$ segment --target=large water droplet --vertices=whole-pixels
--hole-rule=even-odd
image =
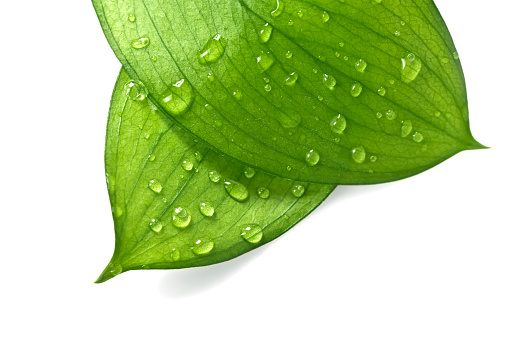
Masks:
[[[367,62],[365,60],[361,59],[359,59],[355,65],[355,68],[357,71],[363,73],[367,66]]]
[[[210,253],[214,247],[214,242],[209,238],[207,237],[203,237],[205,238],[198,239],[194,244],[192,248],[192,252],[197,255],[205,255]]]
[[[303,196],[305,192],[305,187],[299,184],[294,184],[291,189],[291,193],[296,197],[299,198]]]
[[[144,84],[143,83],[139,81],[131,80],[131,81],[125,84],[124,87],[125,93],[128,98],[132,100],[138,101],[142,101],[146,99],[148,93],[146,88]]]
[[[319,162],[320,158],[320,154],[316,150],[312,149],[307,152],[305,159],[308,165],[310,166],[314,166]]]
[[[231,180],[225,179],[224,184],[225,189],[229,195],[231,197],[236,200],[240,202],[245,201],[249,196],[249,192],[247,188],[242,184],[238,182]]]
[[[366,156],[366,154],[364,148],[361,146],[360,146],[352,149],[351,152],[352,159],[357,163],[364,163]]]
[[[199,52],[199,62],[203,64],[217,61],[220,57],[224,54],[226,46],[226,42],[219,33],[214,36],[215,37],[210,38],[206,44]]]
[[[273,31],[273,27],[268,23],[266,23],[262,28],[259,33],[260,39],[263,43],[267,43],[270,39]]]
[[[194,167],[194,165],[193,161],[189,160],[184,160],[181,165],[183,169],[187,171],[191,171]]]
[[[147,37],[141,37],[141,38],[134,40],[131,42],[131,46],[136,49],[140,49],[145,48],[150,44],[150,39]]]
[[[209,173],[209,177],[210,181],[214,182],[215,183],[219,182],[221,179],[221,175],[216,171],[210,171]]]
[[[330,20],[330,16],[325,10],[322,15],[322,21],[325,23],[329,21]]]
[[[267,70],[273,65],[275,60],[269,52],[262,52],[256,59],[258,65],[262,71],[266,71]]]
[[[404,120],[406,121],[402,121],[401,132],[401,136],[404,138],[408,136],[412,131],[413,128],[412,123],[410,120]]]
[[[260,187],[257,189],[257,193],[260,198],[266,199],[270,197],[270,193],[269,189],[268,189],[264,187]]]
[[[250,224],[250,225],[245,226],[241,233],[242,238],[248,242],[254,244],[259,243],[263,237],[263,232],[262,228],[258,225],[254,224]]]
[[[337,134],[341,134],[345,130],[347,122],[345,117],[343,115],[339,114],[335,117],[334,117],[330,123],[331,131]]]
[[[205,216],[210,217],[214,215],[215,210],[213,206],[210,202],[201,202],[199,206],[200,212]]]
[[[162,185],[158,180],[152,179],[154,180],[150,180],[148,186],[150,189],[156,193],[160,193],[162,189]]]
[[[291,86],[295,85],[295,84],[298,79],[298,73],[294,72],[292,72],[285,81],[285,84],[289,86]]]
[[[351,85],[350,95],[353,97],[358,97],[361,93],[363,88],[361,84],[357,82],[356,82]]]
[[[337,82],[335,78],[331,75],[325,74],[323,74],[323,82],[326,87],[330,90],[333,90]]]
[[[283,13],[285,5],[283,1],[281,0],[276,0],[277,2],[277,4],[276,9],[271,12],[271,14],[273,17],[277,17],[281,15]]]
[[[401,78],[404,83],[409,83],[416,79],[422,67],[422,63],[420,59],[416,57],[414,53],[408,53],[406,57],[401,59],[402,64],[401,69]]]
[[[253,168],[249,167],[245,167],[244,170],[244,174],[246,177],[247,178],[252,178],[255,174],[255,170]]]
[[[183,228],[187,227],[190,223],[191,219],[191,214],[185,207],[181,206],[179,206],[174,209],[172,213],[172,223],[175,227],[179,228]]]
[[[188,80],[182,79],[172,85],[170,89],[163,95],[163,99],[164,107],[168,112],[174,115],[179,115],[186,111],[190,106],[194,100],[195,95],[192,87]]]

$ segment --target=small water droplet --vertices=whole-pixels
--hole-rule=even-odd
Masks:
[[[150,223],[149,222],[149,226],[154,232],[158,233],[162,230],[163,226],[162,223],[158,222],[156,219],[152,219]]]
[[[441,112],[435,112],[434,116],[436,117],[440,117],[441,116]]]
[[[318,60],[322,62],[325,62],[326,61],[326,57],[322,55],[318,55]]]
[[[173,84],[170,88],[163,96],[164,108],[170,113],[174,115],[179,115],[186,111],[190,106],[194,100],[195,95],[192,87],[188,80],[182,79],[177,82]]]
[[[291,51],[287,51],[287,54],[286,52],[285,57],[289,59],[292,58],[293,54]]]
[[[290,166],[288,166],[286,167],[287,171],[291,171],[292,169],[292,167]]]
[[[318,69],[314,68],[313,70],[312,68],[313,73],[317,74],[318,73]]]
[[[116,218],[118,218],[122,216],[124,212],[122,207],[121,206],[117,204],[113,209],[113,213]]]
[[[207,76],[208,81],[210,82],[214,82],[215,78],[216,77],[212,74],[214,73],[209,72]]]
[[[341,55],[337,50],[335,53],[335,55],[338,59]]]
[[[415,132],[413,135],[413,140],[418,143],[422,142],[424,138],[422,134],[418,132]]]
[[[325,23],[329,21],[330,20],[330,16],[325,10],[322,15],[322,21]]]
[[[272,88],[271,85],[267,84],[264,86],[264,88],[266,92],[270,92]]]
[[[344,56],[343,59],[344,61],[348,61],[349,59],[349,57],[348,56]]]
[[[292,195],[297,198],[299,198],[303,196],[305,192],[305,187],[299,184],[296,184],[292,186],[291,191]]]
[[[204,216],[209,217],[213,216],[215,211],[215,210],[211,203],[207,202],[201,202],[199,206],[200,211]]]
[[[191,214],[185,207],[181,206],[179,206],[174,209],[172,213],[172,223],[175,227],[180,228],[184,228],[188,226],[190,224],[191,220]]]
[[[365,60],[361,59],[359,59],[355,65],[355,68],[357,71],[363,73],[367,66],[367,62]]]
[[[157,58],[154,54],[152,57],[151,55],[151,60],[154,62],[158,61],[157,60]]]
[[[151,162],[155,161],[156,157],[156,155],[152,154],[151,153],[148,157],[148,160]]]
[[[246,177],[247,178],[252,178],[255,174],[255,170],[253,168],[249,167],[245,167],[244,170],[244,174]]]
[[[408,53],[405,58],[401,58],[401,63],[402,63],[400,71],[401,71],[401,78],[403,82],[408,83],[414,81],[420,72],[422,67],[422,63],[420,59],[416,57],[414,53]]]
[[[123,272],[123,267],[119,264],[114,265],[110,263],[108,266],[109,270],[109,272],[112,276],[116,276]]]
[[[402,121],[401,132],[401,137],[405,138],[406,137],[411,133],[413,128],[412,123],[410,120],[404,120],[406,121]]]
[[[194,165],[193,161],[188,160],[184,160],[181,165],[183,169],[187,171],[191,171],[194,167]]]
[[[258,225],[254,224],[251,224],[244,227],[241,233],[241,237],[248,242],[254,244],[259,243],[263,237],[263,232],[262,228]]]
[[[297,13],[297,16],[300,18],[302,18],[304,14],[305,13],[301,10],[300,9]]]
[[[361,146],[359,146],[352,149],[351,152],[352,159],[357,163],[364,163],[366,156],[366,154],[364,148]]]
[[[241,90],[235,90],[233,93],[234,98],[238,100],[242,99],[242,95],[243,97]]]
[[[170,248],[170,256],[173,262],[181,261],[180,260],[181,256],[180,251],[177,247],[173,246],[171,247]]]
[[[149,139],[150,138],[150,134],[148,133],[144,133],[143,137],[146,139]]]
[[[310,166],[314,166],[319,162],[320,158],[320,154],[316,150],[312,149],[308,151],[305,157],[305,159],[308,165]]]
[[[259,33],[260,39],[263,43],[267,43],[270,39],[273,31],[273,27],[268,23],[266,23],[262,28]]]
[[[460,59],[459,58],[459,56],[458,52],[454,52],[453,54],[453,58],[456,60]]]
[[[389,109],[385,114],[386,118],[389,120],[393,120],[395,119],[397,115],[395,111]]]
[[[330,90],[333,90],[337,82],[335,78],[331,75],[325,74],[323,74],[323,82],[326,87]]]
[[[386,90],[383,86],[381,87],[377,90],[377,91],[380,96],[385,96],[386,92]]]
[[[219,182],[221,179],[221,175],[216,171],[210,171],[209,173],[209,177],[210,181],[214,182],[215,183]]]
[[[379,119],[383,117],[383,114],[381,112],[377,112],[376,115],[377,118]]]
[[[287,78],[285,81],[285,85],[292,86],[295,84],[298,79],[298,73],[294,72],[292,72]]]
[[[270,197],[270,193],[269,189],[268,189],[264,187],[260,187],[257,189],[257,193],[260,198],[266,199]]]
[[[132,80],[127,83],[124,86],[125,93],[128,98],[135,101],[142,101],[146,99],[148,92],[145,86],[142,82],[133,80]]]
[[[131,43],[131,46],[136,49],[140,49],[145,48],[150,44],[150,39],[147,37],[141,37],[141,38],[133,40]]]
[[[224,182],[224,187],[230,197],[231,197],[237,201],[241,202],[246,200],[249,196],[249,192],[247,188],[242,184],[238,182],[231,180],[226,179]]]
[[[167,199],[166,198],[162,198],[162,201],[163,203],[167,203]]]
[[[273,65],[275,60],[269,52],[262,52],[256,59],[258,65],[263,72],[267,70]]]
[[[132,13],[128,15],[128,20],[131,22],[135,22],[136,18],[134,14],[133,15]]]
[[[224,54],[226,46],[226,42],[224,38],[219,34],[217,34],[210,38],[207,42],[203,48],[198,52],[198,59],[200,63],[204,64],[208,63],[215,62]]]
[[[293,20],[290,19],[287,24],[290,26],[293,26],[294,23]]]
[[[353,97],[358,97],[361,93],[363,88],[361,84],[358,82],[354,82],[351,87],[350,94]]]
[[[324,96],[318,95],[317,99],[320,101],[323,101],[324,98],[322,97]]]
[[[376,162],[378,158],[376,157],[378,156],[372,155],[374,156],[370,156],[370,161],[374,163],[375,162]]]
[[[347,122],[345,117],[343,115],[339,114],[338,115],[334,117],[330,123],[331,131],[337,134],[342,134],[346,127]]]
[[[277,17],[281,15],[283,13],[285,5],[283,1],[281,0],[276,0],[277,2],[276,9],[274,9],[271,13],[271,14],[273,17]]]
[[[192,248],[192,252],[197,255],[205,255],[210,253],[214,247],[214,243],[211,239],[207,237],[203,237],[203,238],[196,240]]]
[[[148,186],[152,191],[156,193],[160,193],[162,189],[162,185],[158,180],[152,179],[154,180],[150,180]]]

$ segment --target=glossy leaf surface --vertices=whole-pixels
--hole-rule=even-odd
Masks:
[[[307,184],[276,177],[241,166],[210,150],[174,124],[143,97],[143,87],[138,83],[132,82],[125,72],[120,73],[113,94],[108,122],[105,159],[108,188],[115,225],[115,251],[110,263],[96,282],[103,282],[127,270],[150,268],[180,268],[213,264],[233,258],[268,242],[284,233],[320,204],[335,187],[329,185]]]
[[[257,0],[194,1],[184,0],[157,1],[153,0],[93,0],[94,5],[108,41],[130,76],[144,83],[155,103],[181,126],[217,150],[243,163],[280,176],[312,182],[342,184],[366,184],[396,180],[422,172],[462,150],[481,148],[470,133],[465,85],[459,59],[450,35],[432,0],[313,0],[309,1]]]

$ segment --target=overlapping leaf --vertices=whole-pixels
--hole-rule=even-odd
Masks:
[[[468,110],[463,75],[454,45],[440,14],[431,0],[285,0],[227,0],[223,1],[187,0],[92,0],[109,43],[131,77],[144,83],[150,92],[150,97],[179,125],[220,152],[248,165],[280,176],[311,182],[342,184],[363,184],[390,181],[413,175],[433,166],[462,150],[482,147],[473,139],[468,127]]]
[[[288,230],[316,207],[327,197],[334,187],[329,185],[299,183],[253,170],[234,163],[198,142],[168,119],[146,99],[142,100],[143,93],[125,72],[120,72],[112,98],[108,122],[105,159],[108,188],[115,225],[115,250],[110,263],[96,282],[103,282],[124,271],[149,268],[180,268],[212,264],[230,259],[265,244]]]

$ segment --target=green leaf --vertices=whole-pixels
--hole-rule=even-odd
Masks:
[[[195,140],[164,116],[148,99],[144,99],[144,88],[122,71],[117,80],[112,99],[108,121],[105,160],[109,194],[115,225],[115,249],[112,259],[96,282],[103,282],[127,270],[151,268],[181,268],[213,264],[233,258],[273,240],[288,230],[315,208],[331,193],[335,186],[301,183],[276,177],[233,163]]]
[[[93,0],[94,5],[108,41],[130,76],[146,85],[154,102],[168,113],[174,121],[218,151],[253,167],[284,177],[312,182],[340,184],[367,184],[396,180],[419,173],[463,150],[481,148],[470,133],[465,85],[460,63],[450,35],[432,0],[335,0],[288,1],[282,0],[227,0],[223,1],[187,0],[147,0],[115,1]]]

